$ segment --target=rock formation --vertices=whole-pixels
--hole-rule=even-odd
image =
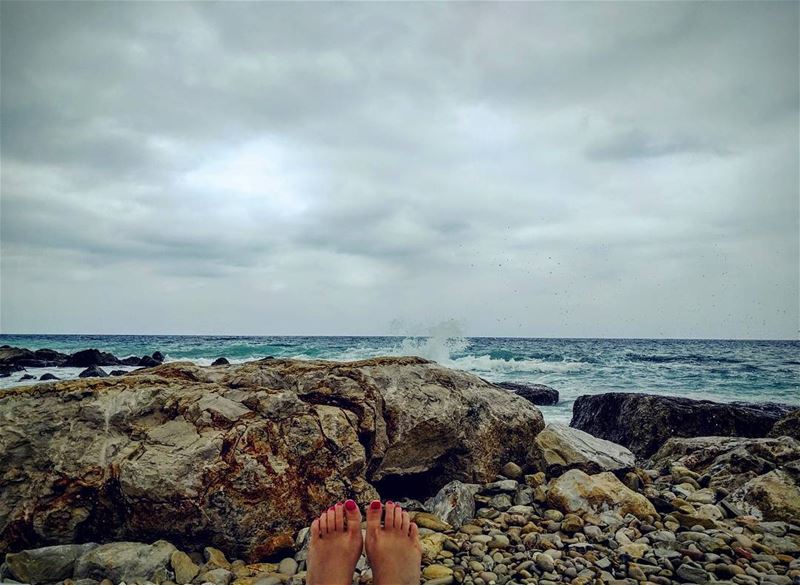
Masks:
[[[363,503],[378,495],[431,495],[449,481],[479,482],[491,480],[508,460],[530,465],[529,447],[543,426],[541,413],[529,402],[469,374],[454,371],[419,358],[378,358],[347,363],[282,360],[266,360],[222,368],[205,368],[186,363],[171,363],[117,377],[91,378],[14,388],[0,395],[0,552],[45,544],[124,540],[152,542],[161,538],[182,546],[201,541],[253,561],[292,547],[295,531],[331,502],[351,497]]]
[[[573,407],[573,416],[570,426],[626,447],[639,457],[644,458],[651,456],[671,437],[736,436],[743,437],[765,437],[778,420],[795,408],[787,405],[767,403],[721,403],[677,397],[632,393],[608,393],[597,395],[584,395],[577,398]]]
[[[543,384],[525,384],[510,382],[499,382],[494,385],[511,391],[537,405],[554,405],[558,403],[559,399],[559,394],[557,390]]]
[[[570,469],[579,469],[589,474],[607,471],[616,471],[633,468],[635,464],[635,456],[626,448],[606,440],[596,438],[582,431],[561,424],[551,423],[534,440],[534,454],[537,459],[537,467],[551,475],[557,475]]]

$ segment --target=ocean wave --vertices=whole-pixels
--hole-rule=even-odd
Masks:
[[[641,354],[632,352],[625,354],[624,358],[629,361],[635,361],[655,363],[665,363],[716,364],[722,363],[733,364],[738,364],[743,363],[743,360],[721,356],[705,356],[697,354],[677,355]]]
[[[556,362],[533,359],[497,359],[488,355],[469,355],[448,360],[443,365],[472,372],[489,373],[527,372],[534,373],[556,373],[574,371],[584,368],[587,364],[580,362],[561,361]]]

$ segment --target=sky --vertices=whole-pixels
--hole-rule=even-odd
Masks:
[[[0,333],[282,334],[323,335],[420,334],[442,322],[454,323],[464,335],[555,337],[798,338],[800,303],[800,155],[798,2],[397,3],[104,3],[3,1],[0,5]]]

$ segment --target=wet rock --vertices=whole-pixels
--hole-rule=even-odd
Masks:
[[[158,362],[161,363],[165,360],[164,356],[160,351],[156,351],[152,353],[151,357]]]
[[[161,365],[162,362],[153,358],[154,357],[146,355],[140,358],[137,365],[146,368],[155,367]]]
[[[124,370],[112,370],[110,373],[111,376],[121,376],[127,374],[128,372]]]
[[[213,361],[211,365],[214,366],[228,365],[231,363],[224,357],[219,357]]]
[[[641,519],[645,519],[657,516],[656,510],[647,498],[630,490],[610,472],[606,472],[594,475],[589,475],[574,468],[551,482],[547,498],[548,503],[562,511],[580,514],[605,510],[613,510],[622,515],[631,514]]]
[[[79,378],[98,377],[106,377],[109,375],[103,369],[97,366],[91,366],[80,372],[78,376]]]
[[[589,474],[607,471],[616,471],[631,468],[635,465],[635,457],[628,449],[614,443],[594,437],[580,430],[562,424],[550,423],[534,440],[534,450],[537,456],[537,466],[550,475],[558,475],[570,469],[579,469]]]
[[[39,377],[40,382],[41,381],[56,380],[61,380],[58,377],[50,373],[46,373]]]
[[[120,365],[120,361],[111,353],[103,352],[96,349],[89,349],[75,352],[67,358],[62,365],[65,367],[83,367]]]
[[[554,405],[558,403],[559,399],[559,395],[558,391],[548,386],[541,384],[525,384],[509,382],[501,382],[494,384],[509,391],[510,390],[534,404],[539,405]]]
[[[107,578],[116,583],[138,580],[147,580],[158,583],[166,580],[170,564],[170,557],[176,550],[174,546],[166,541],[161,540],[150,545],[137,542],[118,542],[101,545],[86,552],[75,562],[74,576],[77,580],[83,578],[102,579]]]
[[[24,374],[24,375],[20,377],[18,381],[24,381],[34,379],[36,377],[30,374]]]
[[[75,561],[82,555],[98,545],[91,543],[78,545],[60,545],[28,550],[16,553],[7,553],[5,561],[11,576],[18,581],[35,585],[42,583],[54,582],[72,577]]]
[[[800,408],[791,412],[776,422],[769,433],[768,437],[788,436],[800,441]]]
[[[441,520],[456,528],[460,527],[468,520],[475,517],[475,501],[474,497],[480,488],[477,484],[467,484],[457,481],[453,481],[444,486],[435,496],[425,502],[425,508]]]
[[[166,538],[182,547],[209,541],[234,557],[254,561],[292,550],[296,531],[309,523],[309,511],[352,496],[363,506],[379,493],[430,496],[449,481],[482,482],[494,479],[508,460],[527,464],[530,444],[543,426],[541,415],[530,403],[466,373],[451,370],[420,358],[380,358],[346,363],[272,359],[214,369],[176,362],[114,378],[69,380],[57,385],[11,388],[0,396],[0,521],[0,551],[43,543],[74,543],[79,537],[121,540]]]
[[[68,356],[65,354],[48,349],[31,350],[4,345],[0,347],[0,373],[7,374],[14,372],[23,370],[27,367],[52,367],[62,365]]]
[[[645,458],[651,456],[671,437],[705,437],[714,436],[765,437],[778,420],[796,408],[788,405],[765,403],[721,403],[677,397],[632,393],[608,393],[596,395],[585,395],[577,398],[573,407],[573,417],[570,426],[626,447],[639,457]]]

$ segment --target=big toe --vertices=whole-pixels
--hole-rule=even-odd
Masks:
[[[359,531],[362,517],[359,508],[355,501],[348,499],[344,505],[344,510],[347,527],[347,530],[351,532]]]

